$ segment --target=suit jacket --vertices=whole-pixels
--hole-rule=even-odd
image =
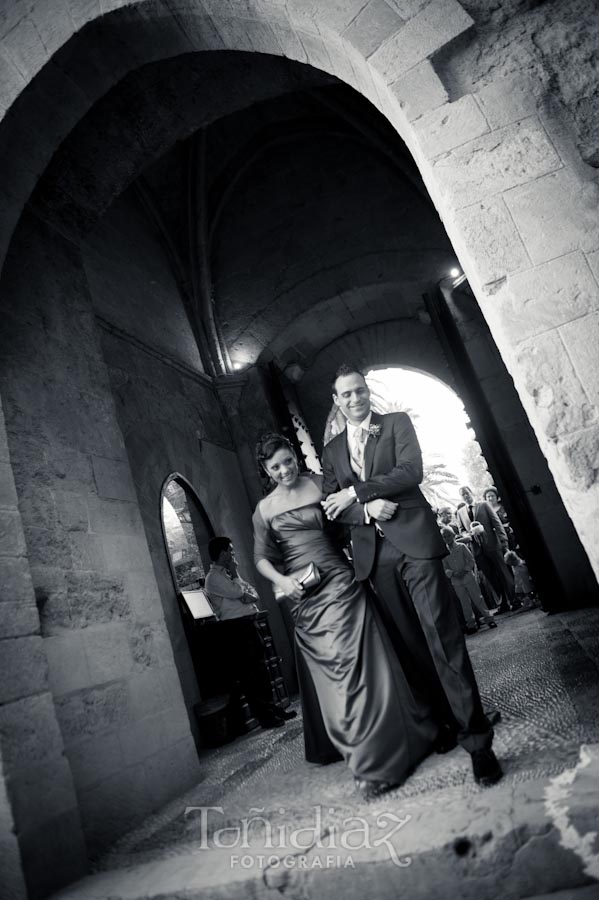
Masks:
[[[364,481],[360,480],[351,467],[346,431],[342,432],[325,447],[323,453],[323,491],[326,496],[353,485],[355,489],[358,500],[341,515],[340,519],[352,529],[352,548],[357,580],[367,579],[373,567],[376,545],[375,523],[365,524],[364,503],[381,498],[388,499],[399,504],[393,519],[381,524],[385,537],[399,549],[413,558],[426,559],[444,557],[447,551],[431,508],[418,487],[423,477],[421,450],[409,415],[401,412],[381,415],[372,412],[371,425],[380,426],[379,436],[368,435],[364,452]]]
[[[493,508],[485,501],[473,502],[473,520],[478,521],[484,528],[483,541],[473,541],[473,551],[476,555],[487,550],[493,552],[500,552],[502,556],[508,548],[508,540],[504,527]],[[462,506],[457,511],[457,519],[461,533],[469,532],[471,521],[467,506]]]

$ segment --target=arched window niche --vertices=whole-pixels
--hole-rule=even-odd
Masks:
[[[172,473],[165,479],[161,495],[161,518],[163,532],[173,579],[177,592],[194,590],[203,587],[205,576],[210,564],[208,553],[208,542],[215,535],[211,523],[191,484],[180,473]]]

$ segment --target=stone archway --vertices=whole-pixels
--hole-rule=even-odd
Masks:
[[[595,250],[599,240],[586,210],[595,187],[557,117],[539,113],[539,85],[521,84],[515,96],[513,80],[491,81],[475,96],[469,92],[452,102],[429,59],[470,28],[472,19],[457,0],[397,4],[395,8],[354,2],[293,2],[277,7],[254,0],[232,0],[225,5],[207,1],[201,7],[184,2],[163,6],[154,2],[116,3],[110,13],[98,17],[89,6],[83,16],[57,18],[40,3],[23,16],[14,8],[5,18],[3,43],[7,64],[5,107],[10,110],[0,134],[5,137],[5,250],[13,228],[38,176],[58,144],[98,97],[129,71],[155,59],[190,51],[232,49],[286,56],[331,73],[360,91],[390,120],[412,152],[514,380],[567,507],[597,572],[596,510],[599,487],[593,459],[597,438],[597,392],[592,350],[598,326]],[[47,133],[45,148],[36,141],[41,130]],[[553,227],[557,214],[568,228]],[[10,145],[18,134],[19,154]],[[27,123],[36,120],[34,136]]]

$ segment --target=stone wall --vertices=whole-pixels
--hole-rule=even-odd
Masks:
[[[19,510],[3,413],[0,406],[0,771],[3,777],[0,791],[0,883],[6,896],[17,899],[42,897],[65,882],[83,875],[87,868],[87,858],[74,784],[52,698],[48,662],[42,637],[21,517]]]
[[[258,479],[254,463],[242,474],[237,455],[245,437],[242,429],[233,437],[212,384],[199,369],[189,366],[188,329],[183,318],[183,308],[172,273],[167,267],[163,249],[146,220],[133,216],[129,204],[121,201],[113,207],[86,241],[83,251],[84,267],[90,273],[90,290],[94,307],[102,317],[109,315],[109,304],[118,312],[118,322],[128,330],[102,319],[102,344],[120,428],[123,435],[161,600],[161,604],[176,662],[191,723],[198,745],[201,741],[192,707],[201,697],[182,623],[162,531],[160,500],[164,483],[173,472],[183,475],[194,490],[216,534],[228,534],[235,543],[242,574],[261,589],[262,603],[270,612],[271,628],[290,688],[295,684],[293,653],[286,628],[270,591],[253,566],[251,519]],[[139,314],[147,294],[147,274],[143,265],[148,254],[153,258],[154,323],[143,341],[139,339]],[[170,342],[167,353],[153,337],[159,335],[161,321]],[[126,254],[121,252],[119,238],[126,227],[128,238]],[[102,278],[98,277],[98,258],[102,259]]]
[[[20,653],[14,641],[14,665],[24,666],[33,696],[5,722],[15,744],[5,765],[28,758],[38,766],[46,754],[56,756],[61,775],[52,781],[45,814],[69,811],[67,785],[74,782],[78,807],[69,814],[82,822],[88,853],[96,852],[132,824],[198,778],[198,761],[162,609],[138,499],[102,353],[96,321],[79,255],[72,245],[32,216],[23,220],[3,277],[2,388],[10,455],[24,531],[24,542],[15,549],[27,556],[40,613],[42,637],[26,637]],[[71,854],[65,848],[56,850],[56,872]],[[40,726],[49,731],[42,750],[33,735]],[[52,829],[57,839],[69,840],[66,827]],[[10,717],[12,704],[5,705],[4,716]]]

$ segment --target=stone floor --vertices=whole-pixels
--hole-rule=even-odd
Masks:
[[[373,898],[505,900],[551,896],[556,900],[599,900],[599,620],[599,609],[550,616],[534,609],[500,617],[498,630],[482,630],[467,641],[486,707],[500,708],[502,720],[496,729],[495,749],[506,771],[503,781],[486,791],[473,784],[469,757],[459,748],[445,756],[430,756],[401,788],[369,804],[358,798],[343,763],[321,768],[304,762],[300,717],[279,730],[257,732],[203,756],[203,781],[122,839],[97,861],[92,875],[55,896],[61,900],[136,900],[144,898],[264,898],[285,896],[295,898]]]

